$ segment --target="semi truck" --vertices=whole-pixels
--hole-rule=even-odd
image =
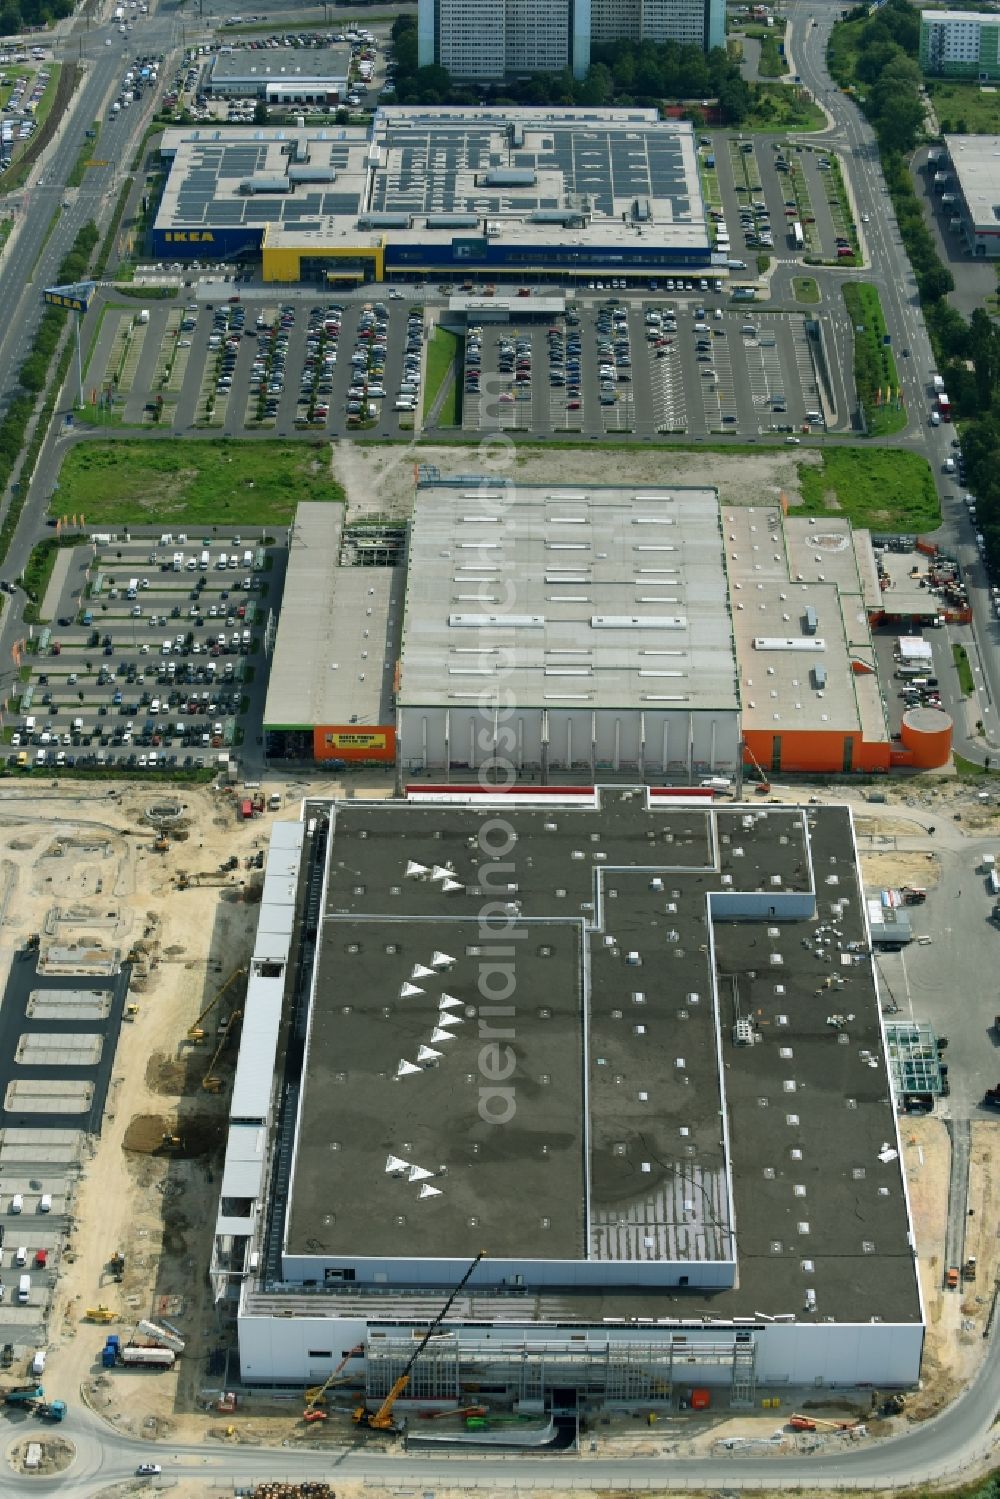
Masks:
[[[176,1354],[183,1353],[185,1346],[185,1342],[178,1334],[157,1323],[145,1319],[139,1321],[137,1325],[137,1331],[160,1346],[171,1350]]]
[[[167,1369],[172,1368],[176,1360],[176,1354],[170,1348],[128,1345],[120,1350],[119,1362],[127,1366],[137,1366]]]

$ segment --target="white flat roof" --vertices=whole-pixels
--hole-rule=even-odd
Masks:
[[[674,487],[484,486],[474,477],[450,483],[422,483],[418,489],[412,524],[399,705],[449,707],[478,700],[496,682],[522,706],[738,708],[735,661],[716,491]]]
[[[843,517],[783,517],[779,507],[728,507],[723,511],[726,560],[731,586],[744,727],[753,730],[861,731],[869,742],[888,737],[867,613],[866,547],[856,547],[849,522]]]
[[[1000,233],[1000,135],[951,135],[943,137],[969,214],[974,226]],[[1000,17],[977,17],[978,21],[989,19],[1000,25]]]

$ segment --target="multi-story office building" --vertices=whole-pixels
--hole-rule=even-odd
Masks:
[[[522,73],[557,72],[569,66],[577,78],[584,77],[590,61],[590,0],[490,0],[420,0],[418,16],[419,65],[440,64],[455,77],[485,82]]]
[[[597,44],[621,40],[688,43],[709,48],[725,44],[725,13],[724,0],[591,0],[591,42]]]
[[[985,81],[1000,79],[1000,18],[994,14],[943,10],[926,10],[921,13],[919,52],[920,65],[924,73],[933,76],[965,77]]]

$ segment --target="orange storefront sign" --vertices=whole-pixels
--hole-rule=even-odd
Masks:
[[[350,761],[365,761],[392,762],[395,757],[395,726],[376,726],[368,728],[346,725],[342,726],[319,726],[314,731],[314,757],[318,760],[340,759]]]

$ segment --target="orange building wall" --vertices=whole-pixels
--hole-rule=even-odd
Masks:
[[[844,750],[846,740],[853,741],[851,771],[868,772],[888,771],[890,763],[890,746],[888,742],[867,743],[859,733],[845,734],[840,731],[788,731],[775,735],[770,731],[744,729],[744,741],[765,775],[771,773],[773,741],[776,736],[781,742],[780,769],[773,773],[812,772],[844,773]],[[747,755],[745,763],[751,769],[753,762]]]
[[[313,750],[314,758],[318,761],[337,759],[349,762],[367,762],[394,763],[396,750],[396,734],[394,725],[367,727],[355,725],[316,726],[313,732],[314,746]]]
[[[922,769],[934,769],[945,765],[950,759],[952,743],[952,720],[943,714],[944,725],[940,730],[928,732],[915,729],[907,724],[905,715],[901,725],[901,737],[903,744],[910,753],[910,762],[914,767]]]

